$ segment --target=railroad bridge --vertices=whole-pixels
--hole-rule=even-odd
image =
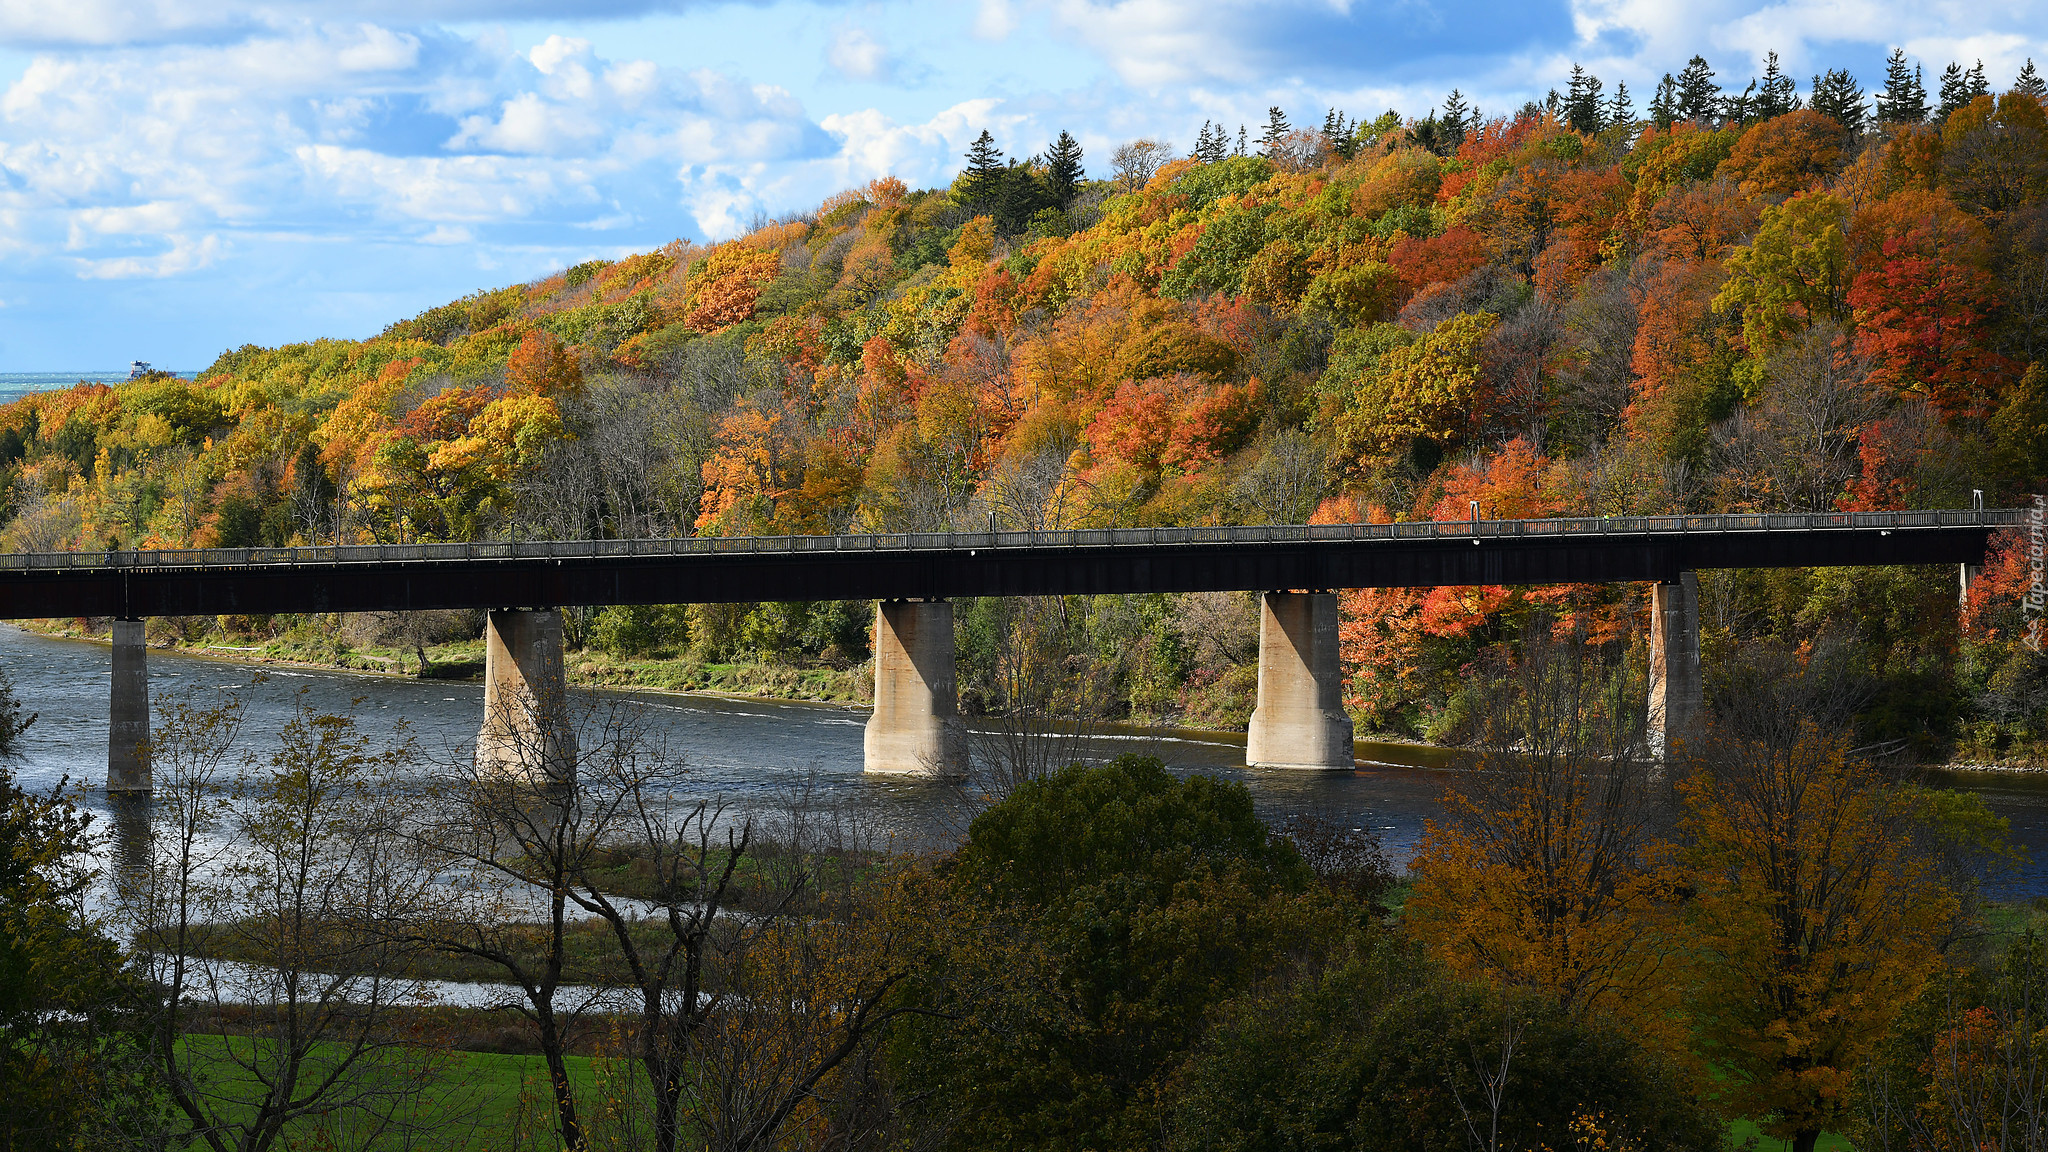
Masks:
[[[1975,509],[1903,512],[1662,516],[1357,524],[926,533],[875,535],[548,541],[0,554],[0,619],[101,616],[114,618],[108,788],[147,791],[150,771],[139,750],[150,732],[143,619],[152,616],[487,608],[485,715],[478,755],[505,756],[523,738],[558,739],[544,730],[564,697],[561,606],[851,599],[876,599],[874,711],[865,733],[867,771],[926,772],[960,767],[964,741],[954,699],[952,597],[1256,590],[1264,593],[1257,705],[1250,726],[1246,761],[1255,766],[1313,769],[1352,768],[1352,725],[1342,707],[1337,644],[1337,588],[1652,582],[1650,714],[1653,744],[1689,724],[1700,708],[1697,569],[1958,564],[1966,585],[1993,532],[2023,523],[2024,511]]]

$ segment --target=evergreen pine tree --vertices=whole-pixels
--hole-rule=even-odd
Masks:
[[[1833,69],[1814,77],[1810,104],[1813,109],[1835,120],[1851,133],[1861,132],[1868,115],[1864,92],[1847,70]]]
[[[1676,108],[1677,118],[1693,121],[1705,125],[1712,121],[1719,109],[1719,86],[1712,82],[1715,74],[1703,57],[1695,54],[1677,77]]]
[[[1359,144],[1358,135],[1359,122],[1347,118],[1341,110],[1331,109],[1326,115],[1323,134],[1333,153],[1348,163],[1357,153]]]
[[[1574,62],[1564,102],[1564,120],[1573,130],[1590,135],[1604,128],[1603,82],[1586,72]]]
[[[1218,124],[1213,125],[1206,119],[1198,136],[1193,158],[1206,163],[1221,162],[1229,157],[1229,140],[1227,132]]]
[[[1408,130],[1409,139],[1415,144],[1437,155],[1445,155],[1447,152],[1445,135],[1442,130],[1442,124],[1433,110],[1431,115],[1424,119],[1410,124]]]
[[[1770,119],[1787,114],[1798,109],[1801,103],[1796,93],[1796,82],[1781,70],[1777,53],[1773,51],[1767,54],[1766,63],[1752,113],[1760,120]]]
[[[1748,125],[1758,119],[1756,93],[1759,83],[1754,78],[1740,94],[1722,98],[1721,117],[1724,122],[1739,125]]]
[[[978,215],[993,214],[1002,193],[1005,174],[1002,150],[996,147],[990,132],[984,129],[966,152],[967,166],[956,186],[969,209]]]
[[[1966,75],[1968,96],[1970,100],[1990,94],[1987,77],[1983,63],[1980,58],[1973,66]]]
[[[1270,159],[1276,154],[1291,130],[1288,120],[1280,108],[1272,105],[1269,109],[1269,120],[1259,140],[1260,147],[1259,155]]]
[[[1468,106],[1460,90],[1454,88],[1443,102],[1443,115],[1438,123],[1438,135],[1444,142],[1441,154],[1452,155],[1462,144],[1469,128],[1477,127],[1477,110]]]
[[[1248,155],[1248,137],[1246,127],[1241,123],[1233,155],[1240,158]]]
[[[1082,146],[1067,132],[1063,130],[1046,154],[1046,185],[1057,207],[1064,211],[1069,207],[1077,190],[1085,178]]]
[[[1013,235],[1023,232],[1035,214],[1042,209],[1055,206],[1053,196],[1041,174],[1040,165],[1035,157],[1032,163],[1019,163],[1013,160],[996,175],[997,189],[991,214],[997,231],[1005,235]]]
[[[1618,82],[1613,95],[1606,105],[1605,127],[1610,128],[1633,126],[1636,118],[1630,94],[1625,81]]]
[[[1909,70],[1906,56],[1902,48],[1895,48],[1887,60],[1886,86],[1884,92],[1877,97],[1877,115],[1880,120],[1892,123],[1919,123],[1927,119],[1926,95],[1919,68],[1915,66]]]
[[[1955,111],[1968,103],[1971,98],[1965,73],[1958,63],[1951,62],[1942,73],[1939,91],[1939,106],[1935,116],[1943,121]]]
[[[2048,96],[2048,85],[2037,72],[2033,61],[2028,57],[2016,78],[2012,90],[2033,97],[2037,102]]]
[[[1659,129],[1668,130],[1679,117],[1677,90],[1677,81],[1667,72],[1660,81],[1649,107],[1651,118]]]

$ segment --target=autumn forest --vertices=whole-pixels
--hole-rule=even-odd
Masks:
[[[984,132],[951,188],[914,190],[885,177],[711,246],[686,242],[468,296],[392,324],[376,337],[228,351],[190,382],[166,376],[29,396],[0,409],[7,550],[540,537],[605,537],[1460,518],[1476,500],[1486,516],[1950,507],[2021,502],[2048,474],[2048,126],[2033,66],[1995,93],[1979,65],[1934,76],[1897,53],[1880,89],[1831,70],[1803,88],[1770,61],[1758,80],[1722,82],[1702,58],[1662,82],[1639,113],[1629,92],[1575,69],[1560,92],[1508,114],[1481,113],[1456,92],[1428,114],[1293,119],[1279,108],[1249,130],[1202,124],[1191,150],[1142,139],[1092,158],[1066,133],[1031,157],[1007,157]],[[1934,759],[2027,759],[2042,752],[2043,681],[2019,645],[2023,556],[2005,550],[1956,613],[1957,574],[1919,569],[1703,573],[1707,659],[1754,641],[1846,644],[1870,686],[1858,732]],[[1081,599],[1052,614],[996,602],[962,607],[963,702],[982,712],[1034,707],[1111,717],[1241,726],[1251,704],[1253,615],[1243,597]],[[1543,630],[1576,630],[1616,653],[1640,648],[1643,588],[1590,586],[1350,592],[1344,599],[1348,700],[1362,731],[1456,742],[1472,732],[1466,674]],[[849,668],[866,657],[866,605],[614,609],[574,616],[571,639],[595,652]],[[160,625],[256,636],[334,629],[331,620],[240,618]]]

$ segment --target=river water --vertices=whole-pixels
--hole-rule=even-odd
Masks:
[[[812,704],[645,692],[606,692],[599,699],[628,701],[644,709],[645,723],[683,752],[697,796],[720,798],[734,811],[773,811],[799,791],[851,815],[899,848],[931,847],[958,834],[962,809],[961,789],[943,784],[865,776],[861,770],[865,710]],[[1369,765],[1350,773],[1307,773],[1246,768],[1242,734],[1124,728],[1101,733],[1093,750],[1104,755],[1133,750],[1158,756],[1178,773],[1206,773],[1245,782],[1262,817],[1276,823],[1305,810],[1340,816],[1376,831],[1398,866],[1412,857],[1425,820],[1436,816],[1449,775],[1442,750],[1362,741],[1356,754]],[[250,665],[152,650],[148,660],[153,703],[177,693],[209,697],[221,688],[239,691],[246,709],[245,737],[257,751],[291,713],[299,692],[315,711],[356,713],[372,731],[390,730],[403,718],[424,752],[423,777],[474,739],[483,714],[481,684]],[[0,624],[0,659],[25,709],[40,715],[27,734],[17,778],[26,787],[47,787],[66,777],[102,784],[106,764],[109,655],[106,645],[44,637]],[[2048,896],[2048,774],[1943,773],[1933,783],[1978,792],[2032,856],[2001,888],[2016,896]],[[105,812],[105,793],[87,792],[87,806]]]

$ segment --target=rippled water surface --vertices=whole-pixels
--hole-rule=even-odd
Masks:
[[[861,770],[864,710],[817,705],[654,693],[603,693],[599,700],[625,699],[644,706],[647,721],[686,755],[698,795],[721,798],[738,810],[771,808],[808,784],[816,799],[845,806],[909,846],[947,839],[957,827],[958,791],[944,785],[864,776]],[[1245,768],[1243,735],[1126,729],[1109,733],[1094,750],[1105,755],[1129,749],[1157,755],[1177,771],[1210,773],[1246,782],[1262,815],[1276,821],[1307,809],[1342,814],[1378,831],[1397,864],[1411,857],[1424,820],[1437,814],[1447,776],[1441,751],[1413,746],[1360,742],[1357,755],[1373,765],[1350,773],[1303,773]],[[239,687],[249,712],[245,738],[255,749],[273,737],[301,691],[315,710],[340,712],[353,708],[376,730],[406,720],[424,750],[445,759],[474,738],[482,713],[482,685],[249,665],[151,650],[149,661],[153,701],[171,694]],[[19,772],[24,785],[46,786],[65,776],[99,783],[104,778],[107,741],[108,650],[103,644],[51,639],[0,625],[0,656],[26,709],[39,713]],[[1975,790],[2012,823],[2014,835],[2034,856],[2013,883],[2020,895],[2048,895],[2048,777],[1969,773],[1945,775],[1938,783]],[[89,802],[103,808],[103,792]]]

